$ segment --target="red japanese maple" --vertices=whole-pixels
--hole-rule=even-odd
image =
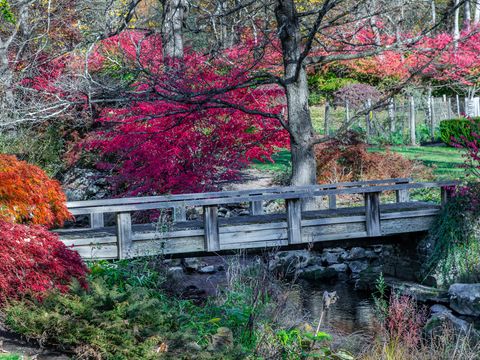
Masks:
[[[87,269],[77,252],[69,249],[60,241],[56,235],[39,226],[29,226],[0,221],[0,302],[10,299],[15,299],[27,294],[31,294],[39,298],[43,292],[52,289],[57,289],[63,292],[67,291],[73,279],[77,279],[83,287],[87,287],[86,277]]]
[[[111,171],[111,182],[115,193],[129,195],[202,191],[212,187],[217,181],[235,178],[239,169],[253,159],[269,159],[278,148],[288,146],[288,136],[274,115],[283,110],[282,93],[279,87],[247,82],[251,73],[277,64],[274,53],[264,55],[260,62],[246,46],[230,49],[212,59],[188,48],[179,68],[167,68],[163,65],[160,38],[155,36],[144,38],[140,32],[126,32],[98,46],[91,61],[100,73],[105,67],[107,58],[120,55],[125,65],[144,69],[137,77],[130,94],[130,102],[126,106],[115,108],[105,108],[98,119],[101,129],[93,134],[86,140],[84,148],[90,151],[96,151],[101,159],[96,165],[103,169]]]

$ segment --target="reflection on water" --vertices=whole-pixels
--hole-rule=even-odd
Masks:
[[[309,320],[316,324],[320,316],[322,307],[322,297],[324,291],[336,291],[338,299],[335,304],[332,305],[324,318],[322,328],[333,329],[337,332],[350,333],[358,331],[369,332],[373,332],[374,324],[374,307],[372,298],[369,293],[355,291],[351,285],[344,283],[338,283],[333,285],[323,284],[310,284],[304,288],[305,293],[304,300],[304,306],[308,313]]]

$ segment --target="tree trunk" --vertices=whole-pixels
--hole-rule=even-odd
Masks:
[[[453,37],[455,42],[454,46],[456,50],[458,47],[458,41],[460,37],[459,17],[459,13],[460,15],[458,4],[459,6],[459,0],[455,0],[454,3],[455,8],[454,15],[454,22]]]
[[[389,119],[390,125],[390,133],[392,137],[396,130],[395,123],[395,106],[394,99],[393,97],[389,99],[388,112]]]
[[[476,0],[474,10],[475,8],[474,17],[474,24],[477,25],[479,24],[480,20],[480,0]]]
[[[301,37],[299,19],[295,5],[294,0],[277,0],[277,5],[275,11],[279,36],[281,42],[284,66],[285,85],[287,101],[288,115],[288,125],[290,133],[292,168],[291,185],[310,185],[316,183],[316,163],[314,151],[314,134],[308,102],[308,86],[306,70],[303,63],[299,64],[301,49]]]
[[[8,55],[8,47],[2,43],[0,46],[0,103],[4,105],[4,107],[2,110],[3,114],[13,111],[15,105],[15,101],[12,88],[13,78],[13,74],[10,65]]]
[[[435,0],[431,0],[431,5],[432,25],[434,26],[436,23],[436,7]]]
[[[465,0],[464,5],[464,25],[468,31],[469,29],[470,31],[471,19],[471,11],[470,0]]]
[[[162,16],[163,20],[162,25],[162,41],[164,61],[167,62],[182,59],[184,54],[183,37],[183,24],[187,9],[187,0],[163,0],[163,11]]]
[[[410,98],[409,124],[410,132],[410,141],[412,146],[416,146],[416,128],[415,109],[415,105],[414,98],[412,95]]]
[[[324,122],[324,132],[325,136],[327,136],[329,135],[330,109],[331,108],[330,101],[328,98],[325,103]]]

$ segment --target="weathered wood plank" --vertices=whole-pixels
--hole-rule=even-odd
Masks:
[[[247,243],[259,241],[276,240],[284,240],[288,239],[288,233],[287,229],[268,229],[264,230],[260,230],[245,232],[229,233],[220,235],[222,245],[226,244],[239,243],[243,242]],[[243,246],[240,248],[244,248]]]
[[[93,213],[91,214],[90,215],[90,227],[94,229],[99,228],[103,228],[104,226],[104,214],[102,213]]]
[[[386,213],[382,213],[380,217],[382,219],[380,220],[399,219],[414,218],[418,217],[429,216],[434,216],[438,214],[440,210],[438,209],[423,209],[425,210],[407,211],[400,212]]]
[[[337,183],[329,184],[309,185],[292,187],[292,186],[242,190],[238,191],[225,191],[185,194],[153,196],[107,199],[79,201],[70,201],[67,204],[70,209],[94,206],[108,206],[117,205],[138,204],[155,202],[175,202],[185,200],[199,200],[203,199],[231,197],[247,195],[260,195],[264,194],[290,192],[299,190],[324,189],[335,189],[341,187],[358,187],[371,185],[388,184],[407,183],[413,180],[408,178],[396,178],[392,179],[387,179]]]
[[[263,213],[263,201],[251,201],[249,205],[249,209],[250,215],[262,215]]]
[[[329,195],[328,197],[329,209],[335,209],[337,208],[337,204],[336,195]]]
[[[366,227],[368,236],[381,236],[380,215],[380,192],[374,192],[372,193],[366,193],[365,196]]]
[[[289,244],[297,244],[302,242],[301,227],[302,211],[302,204],[301,199],[289,199],[286,201],[287,213],[287,218],[288,240]]]
[[[353,215],[351,216],[335,217],[314,219],[308,220],[302,219],[302,227],[315,226],[328,225],[337,224],[362,223],[366,221],[366,215]]]
[[[280,199],[304,199],[318,196],[358,194],[402,190],[403,189],[415,189],[439,187],[452,185],[453,182],[434,182],[430,183],[413,183],[394,185],[371,186],[359,188],[348,188],[325,190],[319,190],[315,187],[301,190],[297,189],[290,192],[261,195],[249,195],[234,197],[227,197],[198,200],[181,200],[182,203],[189,206],[202,206],[217,205],[255,201],[264,201]],[[150,203],[103,206],[75,207],[70,209],[72,215],[91,214],[89,213],[125,212],[154,209],[169,208],[176,207],[179,202],[172,201],[168,202],[158,202]]]
[[[118,213],[116,219],[117,217],[116,228],[117,226],[118,249],[118,259],[125,259],[129,257],[129,253],[131,249],[132,245],[132,228],[131,217],[130,213]]]
[[[180,206],[175,207],[173,211],[174,222],[183,222],[187,220],[186,215],[186,206],[178,205]]]
[[[448,186],[443,186],[440,188],[441,194],[441,204],[444,205],[448,202],[451,197],[452,196],[450,187]]]
[[[77,251],[82,258],[87,259],[118,259],[118,250],[116,245],[105,245],[101,246],[94,247],[88,246],[82,246],[74,247],[71,249]]]
[[[218,206],[203,206],[204,220],[204,227],[205,235],[204,233],[205,241],[205,251],[212,252],[220,250],[219,226],[218,223]]]

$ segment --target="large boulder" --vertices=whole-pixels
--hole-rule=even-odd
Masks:
[[[463,315],[474,316],[480,316],[480,284],[462,284],[458,283],[450,286],[448,293],[450,297],[450,307],[458,313]]]
[[[64,174],[62,181],[62,187],[69,201],[77,201],[84,200],[101,199],[108,196],[108,189],[109,185],[104,173],[90,169],[72,168]]]
[[[409,296],[415,299],[416,301],[424,303],[439,303],[447,305],[449,304],[449,297],[446,291],[432,287],[427,286],[419,284],[414,282],[403,281],[390,277],[388,277],[385,279],[388,286],[396,293]]]
[[[457,331],[457,332],[466,334],[474,331],[470,323],[453,315],[452,311],[446,307],[442,305],[436,304],[431,307],[431,316],[427,321],[425,325],[424,330],[427,334],[432,335],[443,331],[444,327],[447,326],[451,327]]]

